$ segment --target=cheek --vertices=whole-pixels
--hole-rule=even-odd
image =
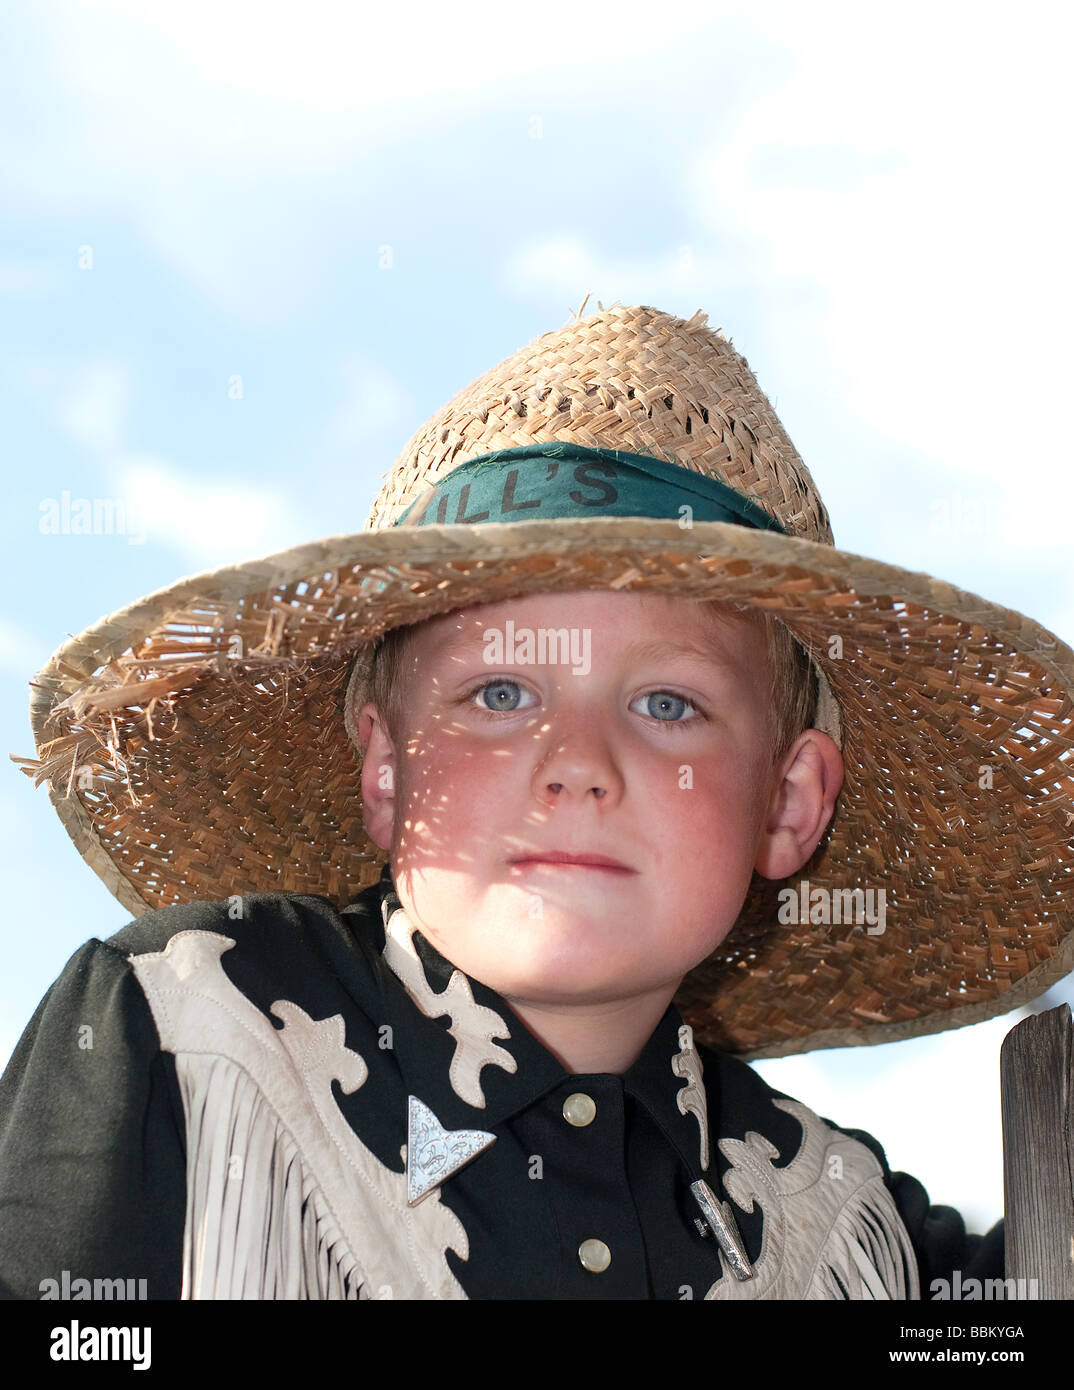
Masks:
[[[514,786],[520,773],[518,751],[498,750],[488,742],[473,740],[466,733],[443,728],[434,740],[419,739],[403,760],[399,769],[396,804],[401,814],[428,822],[434,814],[443,819],[457,817],[461,824],[473,823],[483,812],[494,820],[509,786]]]
[[[652,761],[651,765],[639,766],[640,784],[662,789],[661,801],[667,813],[683,827],[702,829],[715,823],[730,826],[752,819],[755,799],[754,780],[738,757],[723,751],[715,753],[709,752],[683,751]]]

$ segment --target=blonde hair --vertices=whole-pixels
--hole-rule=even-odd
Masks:
[[[767,611],[746,608],[735,614],[761,630],[764,639],[768,670],[768,687],[773,767],[781,760],[801,733],[813,726],[817,715],[818,687],[817,672],[810,655],[783,622]],[[727,612],[726,606],[717,602],[708,606]]]
[[[718,619],[746,621],[762,632],[766,651],[773,767],[780,761],[803,730],[812,726],[816,715],[818,691],[817,676],[810,657],[783,622],[764,610],[736,607],[719,601],[703,600],[701,605]],[[370,700],[381,714],[392,742],[399,746],[405,723],[407,660],[414,637],[424,623],[396,627],[384,635],[374,653],[370,678],[360,698]]]

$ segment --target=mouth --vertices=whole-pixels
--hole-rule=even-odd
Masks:
[[[632,874],[637,871],[619,861],[599,854],[571,854],[559,851],[550,851],[542,853],[518,857],[509,861],[512,867],[540,867],[556,869],[582,869],[620,875]]]

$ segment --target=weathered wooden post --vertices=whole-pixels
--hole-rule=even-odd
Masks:
[[[1037,1281],[1036,1296],[1045,1299],[1074,1299],[1074,1074],[1074,1029],[1069,1005],[1065,1004],[1022,1020],[1007,1035],[1001,1047],[1000,1074],[1004,1157],[1005,1260],[1006,1278],[1026,1281],[1014,1287],[1032,1289],[1031,1279]]]

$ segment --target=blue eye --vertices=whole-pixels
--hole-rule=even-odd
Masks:
[[[522,707],[519,701],[524,688],[518,683],[504,678],[487,682],[473,692],[473,698],[481,700],[481,712],[505,711],[513,712]],[[486,703],[484,697],[492,691],[492,703]]]
[[[669,691],[655,691],[638,698],[646,701],[645,713],[661,722],[672,723],[688,722],[679,717],[685,709],[697,709],[690,701],[681,696]]]

